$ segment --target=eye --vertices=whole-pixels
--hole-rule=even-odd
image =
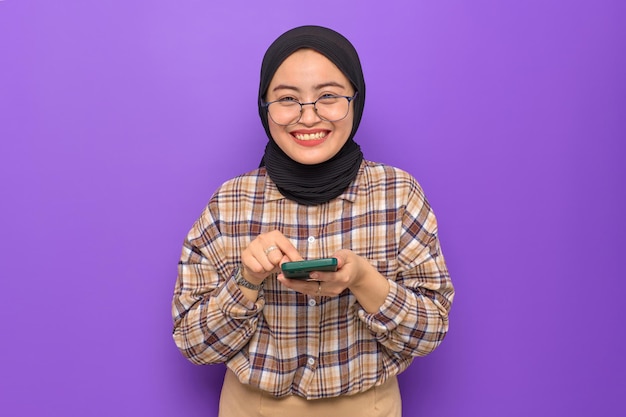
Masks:
[[[286,108],[291,109],[298,108],[300,105],[299,101],[294,97],[290,96],[285,96],[287,97],[282,97],[273,102],[276,104],[274,104],[275,108]]]
[[[318,103],[321,104],[326,105],[330,105],[335,103],[339,101],[341,97],[333,94],[324,94],[318,99]]]
[[[298,102],[298,100],[294,97],[286,96],[288,97],[284,97],[277,100],[275,101],[282,102]]]

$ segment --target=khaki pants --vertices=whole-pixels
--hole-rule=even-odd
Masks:
[[[220,400],[219,417],[333,417],[337,416],[346,417],[401,417],[401,401],[398,383],[395,376],[380,386],[374,387],[365,392],[349,396],[342,396],[334,398],[314,400],[308,400],[295,395],[282,398],[276,398],[267,393],[239,382],[232,370],[227,370],[225,377]]]

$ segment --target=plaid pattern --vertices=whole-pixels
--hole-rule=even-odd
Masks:
[[[293,394],[312,399],[362,392],[404,370],[414,357],[428,354],[440,344],[448,329],[448,316],[454,291],[439,245],[436,219],[417,182],[405,171],[365,160],[355,181],[340,197],[320,206],[303,206],[284,198],[262,168],[228,181],[215,193],[184,241],[172,306],[175,342],[183,354],[196,364],[225,363],[244,382],[279,397]],[[310,297],[285,288],[272,276],[267,278],[256,302],[247,301],[233,280],[233,272],[240,262],[240,254],[257,235],[279,229],[294,245],[305,259],[332,256],[335,251],[345,247],[368,259],[390,282],[390,291],[379,312],[367,314],[348,290],[336,297]]]

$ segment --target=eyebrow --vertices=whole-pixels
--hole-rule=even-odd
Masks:
[[[334,81],[329,81],[331,82],[328,82],[316,85],[313,88],[316,90],[320,90],[327,87],[335,87],[344,88],[346,87],[342,84]],[[296,91],[300,91],[301,90],[297,87],[283,84],[280,84],[275,87],[271,90],[274,91],[284,89]]]

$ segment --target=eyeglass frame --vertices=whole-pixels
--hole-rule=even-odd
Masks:
[[[276,100],[269,102],[262,102],[260,106],[264,107],[269,117],[275,123],[280,126],[289,126],[297,124],[300,120],[303,114],[303,106],[308,105],[313,105],[313,108],[316,115],[322,120],[330,122],[336,122],[345,119],[349,113],[349,109],[350,103],[358,96],[358,91],[355,91],[354,96],[336,95],[325,95],[312,102],[301,103],[297,100],[293,100],[300,105],[300,109],[299,116],[294,122],[286,124],[277,123],[271,116],[269,111],[269,107],[271,104],[283,101],[284,100]],[[348,110],[344,116],[339,119],[331,120],[325,118],[320,115],[316,106],[317,102],[324,98],[345,98],[348,102]]]

